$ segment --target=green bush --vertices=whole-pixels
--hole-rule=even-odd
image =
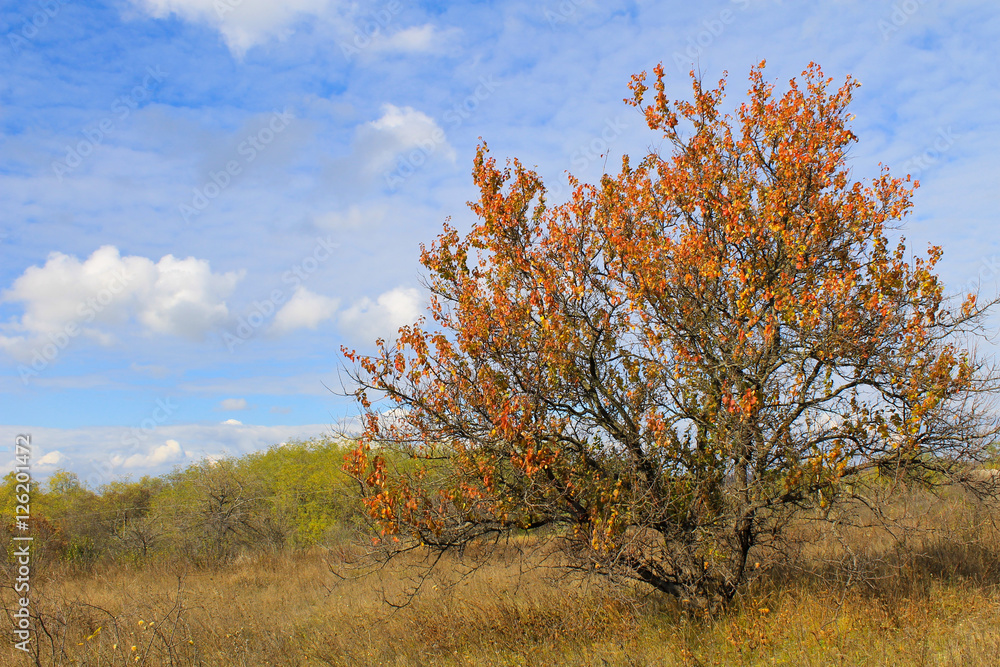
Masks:
[[[274,446],[265,451],[216,461],[201,461],[159,477],[114,481],[95,490],[88,489],[72,471],[57,471],[44,486],[32,483],[31,508],[36,553],[83,567],[102,561],[140,564],[155,559],[181,559],[205,565],[229,560],[243,553],[306,548],[343,539],[362,522],[359,501],[341,468],[347,445],[327,438]],[[16,480],[13,473],[4,476],[0,492],[0,504],[8,517],[14,516]],[[13,522],[6,530],[13,535]]]

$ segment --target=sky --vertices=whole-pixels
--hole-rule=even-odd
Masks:
[[[728,72],[728,101],[742,100],[751,66],[766,59],[765,76],[782,90],[814,60],[838,87],[849,74],[862,82],[853,99],[852,178],[877,176],[880,162],[921,182],[904,234],[916,254],[933,242],[945,250],[938,270],[950,292],[996,294],[1000,277],[1000,231],[997,227],[1000,130],[1000,17],[994,1],[712,0],[703,2],[559,0],[441,2],[312,0],[0,0],[0,422],[1,462],[13,467],[15,435],[30,432],[34,475],[69,469],[95,487],[116,479],[154,475],[207,458],[243,454],[280,443],[335,434],[357,411],[344,394],[344,347],[365,351],[426,311],[418,246],[433,241],[446,221],[465,231],[476,222],[466,203],[477,195],[470,174],[476,145],[484,139],[498,160],[516,157],[543,175],[555,203],[566,199],[567,171],[587,183],[659,144],[636,110],[623,103],[630,75],[664,63],[669,98],[688,98],[692,68],[712,83]]]

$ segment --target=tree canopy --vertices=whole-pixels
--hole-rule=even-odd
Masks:
[[[849,77],[837,90],[814,63],[779,96],[759,65],[750,71],[748,98],[731,114],[722,113],[726,77],[709,89],[692,73],[692,99],[668,102],[661,65],[648,86],[645,72],[632,78],[627,103],[637,108],[665,150],[622,162],[621,171],[589,186],[571,178],[571,200],[552,206],[540,176],[514,159],[501,168],[482,143],[472,169],[480,200],[469,204],[478,221],[466,235],[449,225],[421,256],[431,294],[430,318],[406,327],[369,357],[347,349],[365,430],[344,468],[359,480],[371,515],[390,542],[446,549],[514,530],[543,531],[561,541],[573,563],[683,597],[728,600],[746,578],[752,551],[767,547],[793,513],[824,507],[888,476],[934,484],[962,478],[992,443],[998,426],[987,400],[996,379],[968,344],[990,306],[969,295],[952,305],[934,269],[943,251],[932,245],[924,257],[910,257],[904,238],[892,246],[887,235],[910,212],[916,181],[891,176],[887,167],[869,181],[853,181],[847,162],[853,135],[848,107],[858,83]],[[395,451],[415,460],[402,468]]]

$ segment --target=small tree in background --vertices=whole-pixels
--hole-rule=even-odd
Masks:
[[[891,248],[885,232],[909,212],[914,183],[882,173],[868,184],[851,180],[846,164],[853,79],[832,92],[819,67],[811,64],[780,98],[763,78],[763,63],[751,71],[748,98],[732,116],[720,113],[725,81],[709,91],[693,76],[693,100],[668,103],[659,66],[650,92],[644,73],[631,79],[631,100],[671,154],[652,153],[593,186],[576,182],[570,202],[550,207],[541,178],[515,160],[502,170],[481,145],[472,172],[482,196],[470,206],[480,220],[464,238],[451,226],[423,253],[436,332],[417,322],[371,357],[346,350],[365,417],[364,432],[344,468],[360,482],[370,514],[397,549],[419,544],[441,551],[485,536],[552,527],[575,565],[643,582],[663,592],[704,601],[729,600],[745,580],[752,552],[771,546],[790,516],[851,496],[859,497],[886,475],[931,485],[969,478],[968,467],[983,459],[997,431],[997,421],[980,399],[996,379],[964,344],[990,306],[969,295],[951,311],[934,268],[942,249],[909,260],[903,239]],[[396,471],[397,453],[416,460]]]

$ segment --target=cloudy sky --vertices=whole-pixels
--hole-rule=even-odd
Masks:
[[[558,0],[451,2],[308,0],[3,0],[0,4],[0,365],[0,436],[12,453],[15,433],[33,434],[36,474],[71,468],[95,485],[117,476],[155,474],[206,456],[237,454],[292,439],[321,435],[353,413],[351,404],[339,396],[342,344],[362,350],[420,315],[425,302],[417,253],[449,217],[461,230],[471,225],[471,161],[480,136],[498,158],[514,156],[539,169],[559,200],[567,171],[589,182],[657,143],[634,110],[623,103],[630,74],[665,63],[671,98],[687,96],[692,66],[713,82],[728,70],[733,103],[741,98],[750,66],[766,58],[766,77],[782,84],[816,60],[838,84],[849,74],[856,76],[854,177],[876,175],[879,161],[922,182],[905,235],[919,253],[932,241],[944,247],[941,275],[955,293],[979,284],[995,294],[1000,268],[997,148],[1000,143],[1000,18],[994,1],[720,0],[701,2]]]

